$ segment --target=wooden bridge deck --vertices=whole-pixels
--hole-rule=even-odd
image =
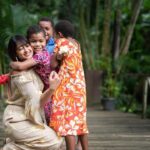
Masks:
[[[116,111],[102,111],[99,109],[93,107],[88,109],[88,122],[90,134],[89,135],[89,150],[150,150],[150,119],[141,119],[141,116],[138,116],[134,114],[125,113]]]
[[[89,133],[90,131],[89,138],[89,150],[150,150],[150,119],[141,119],[141,117],[134,114],[124,113],[116,111],[103,111],[95,107],[92,107],[88,108],[88,119]],[[3,133],[3,128],[1,122],[0,123],[0,145],[2,145]],[[0,116],[2,116],[1,112]]]

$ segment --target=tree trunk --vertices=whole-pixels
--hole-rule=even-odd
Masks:
[[[95,46],[96,44],[95,49],[96,57],[100,56],[99,55],[99,21],[100,17],[99,19],[99,14],[100,6],[99,8],[100,4],[100,0],[96,0],[96,12],[95,25],[96,31],[95,42]]]
[[[90,69],[89,66],[90,68],[89,54],[88,56],[86,43],[85,39],[86,41],[85,29],[84,16],[83,18],[84,14],[82,7],[81,9],[79,5],[79,25],[80,25],[79,29],[81,42],[81,49],[83,53],[81,54],[83,54],[83,58],[86,66],[89,70]]]
[[[110,48],[109,44],[110,46],[110,40],[109,42],[110,38],[110,24],[111,16],[110,18],[111,14],[111,0],[105,0],[105,5],[104,10],[105,8],[104,13],[104,17],[103,32],[102,43],[102,47],[101,52],[102,50],[102,55],[106,55],[110,54]]]
[[[134,0],[133,3],[132,7],[133,9],[133,10],[130,22],[129,23],[126,34],[125,35],[125,39],[124,37],[123,42],[121,46],[121,53],[124,55],[128,53],[129,48],[131,41],[135,25],[140,12],[140,9],[143,2],[143,0]]]
[[[87,9],[86,11],[86,7],[81,6],[83,5],[80,6],[79,4],[79,19],[80,17],[79,21],[80,27],[79,25],[80,30],[80,34],[82,43],[81,45],[83,46],[83,56],[85,59],[87,69],[95,69],[95,58],[93,53],[93,49],[91,45],[90,38],[90,36],[88,26],[88,19],[87,21],[85,16]]]
[[[120,27],[121,15],[120,8],[118,8],[115,13],[114,29],[114,32],[112,46],[112,52],[114,62],[116,59],[117,61],[118,56],[119,58],[120,48]]]

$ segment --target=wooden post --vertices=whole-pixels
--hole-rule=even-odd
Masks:
[[[143,119],[146,118],[147,102],[148,89],[148,85],[150,85],[150,77],[146,78],[144,86],[144,90],[143,99],[143,108],[142,117]]]

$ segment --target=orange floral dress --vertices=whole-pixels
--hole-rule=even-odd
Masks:
[[[62,48],[68,49],[68,52],[62,62],[60,67],[59,74],[60,78],[62,79],[60,85],[57,89],[53,95],[52,100],[52,111],[50,125],[57,133],[57,134],[61,136],[72,135],[80,135],[88,133],[87,125],[86,120],[86,88],[84,74],[82,63],[82,58],[81,54],[80,47],[75,45],[71,42],[64,38],[62,38],[56,41],[56,45],[55,52],[57,53]]]

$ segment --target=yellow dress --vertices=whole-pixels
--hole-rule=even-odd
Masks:
[[[61,136],[72,135],[79,135],[88,133],[87,125],[86,120],[86,88],[84,74],[82,63],[82,58],[81,54],[80,47],[74,44],[68,40],[64,38],[62,38],[58,40],[57,39],[56,44],[55,53],[57,53],[62,49],[66,49],[68,52],[62,62],[60,66],[59,75],[61,79],[61,81],[60,85],[56,90],[52,97],[52,112],[51,116],[50,125],[57,133],[57,134]]]
[[[62,138],[58,138],[55,132],[43,122],[45,122],[43,111],[40,107],[40,98],[43,88],[43,84],[39,77],[32,70],[28,70],[30,71],[23,72],[19,74],[11,76],[11,91],[12,95],[8,100],[8,105],[5,110],[4,113],[3,118],[3,122],[5,129],[7,137],[7,143],[3,146],[2,150],[34,150],[32,149],[41,150],[58,150],[61,144],[62,140]]]

